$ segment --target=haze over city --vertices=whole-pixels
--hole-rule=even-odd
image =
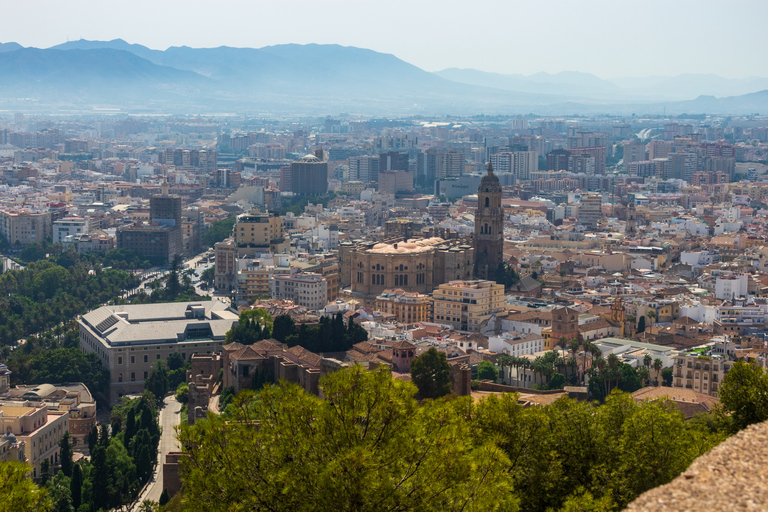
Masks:
[[[281,2],[225,0],[214,3],[196,0],[79,1],[37,0],[0,3],[1,41],[43,48],[76,39],[109,40],[117,38],[161,50],[171,46],[209,47],[227,46],[256,48],[279,44],[336,44],[359,47],[392,54],[429,72],[454,67],[509,74],[572,71],[590,73],[606,78],[695,73],[714,73],[730,79],[768,75],[768,62],[754,54],[768,43],[764,23],[768,16],[768,3],[760,1],[728,1],[707,0],[695,2],[654,0],[638,2],[586,1],[511,2],[507,1],[415,1],[395,0],[383,3],[340,0]]]
[[[0,512],[222,512],[400,511],[407,512],[652,512],[768,510],[768,63],[764,58],[768,2],[676,1],[358,1],[0,0]]]

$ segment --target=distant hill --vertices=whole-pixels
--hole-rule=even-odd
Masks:
[[[694,100],[678,102],[668,104],[668,109],[670,112],[679,113],[685,112],[693,114],[707,113],[708,114],[764,114],[768,113],[768,89],[756,92],[742,95],[719,98],[712,96],[706,96],[702,95]]]
[[[619,87],[612,83],[587,73],[571,72],[561,72],[556,74],[538,73],[528,76],[517,74],[512,75],[486,72],[473,69],[448,68],[434,73],[439,76],[457,82],[479,86],[492,87],[506,90],[533,93],[541,93],[574,97],[582,96],[591,97],[619,94],[621,91]]]
[[[23,48],[20,44],[13,42],[9,43],[0,43],[0,53],[18,50]]]
[[[732,79],[724,78],[714,74],[682,74],[671,77],[653,77],[612,79],[611,81],[620,87],[628,94],[670,99],[691,99],[704,95],[722,97],[743,95],[768,89],[768,78],[756,77],[750,77],[742,79]]]
[[[153,50],[118,39],[111,41],[73,41],[47,49],[21,49],[0,53],[0,74],[11,79],[0,82],[0,91],[7,97],[33,98],[36,103],[52,102],[129,104],[138,108],[143,98],[154,104],[172,105],[182,110],[192,105],[196,108],[252,108],[262,110],[315,113],[344,110],[354,112],[401,114],[407,112],[529,112],[531,107],[564,100],[554,96],[518,93],[458,83],[439,77],[390,55],[364,49],[334,45],[277,45],[258,49],[225,47],[202,49],[171,47],[164,51]]]
[[[698,90],[694,85],[719,91],[757,87],[768,90],[768,80],[757,78],[733,81],[713,76],[682,75],[678,77],[604,80],[588,73],[571,72],[512,75],[453,68],[431,74],[392,55],[366,49],[336,45],[288,44],[255,49],[226,47],[210,48],[171,47],[162,51],[117,39],[109,41],[71,41],[47,49],[25,48],[16,43],[0,44],[0,108],[87,108],[103,104],[141,111],[151,109],[168,112],[246,111],[318,114],[322,115],[344,111],[371,115],[456,114],[525,114],[655,113],[667,112],[711,113],[728,107],[747,108],[749,112],[766,111],[764,94],[740,98],[731,93],[707,93],[713,97],[700,97],[702,93],[679,96],[687,90]],[[658,97],[665,91],[678,91],[664,98],[679,99],[698,98],[690,101],[661,102]]]

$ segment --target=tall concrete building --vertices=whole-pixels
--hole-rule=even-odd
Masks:
[[[578,213],[580,223],[589,229],[596,229],[598,222],[602,217],[602,195],[590,193],[581,197],[581,202]]]
[[[168,182],[163,182],[163,194],[150,197],[150,223],[146,224],[138,223],[118,229],[116,233],[116,243],[118,249],[130,249],[143,257],[156,258],[168,262],[172,261],[174,256],[184,254],[181,206],[181,198],[176,195],[168,195]]]
[[[396,170],[405,171],[409,171],[409,158],[407,153],[393,152],[379,154],[379,163],[378,168],[379,172]]]
[[[369,183],[378,181],[378,174],[381,161],[380,157],[370,156],[357,156],[348,158],[349,166],[349,181],[360,181],[367,185]]]
[[[504,211],[501,205],[502,189],[498,177],[494,174],[492,165],[489,164],[487,173],[483,178],[478,189],[478,205],[475,216],[475,274],[479,279],[490,280],[495,279],[496,270],[503,259],[503,225]]]
[[[513,174],[517,180],[529,180],[531,172],[536,172],[538,165],[538,155],[536,151],[505,151],[490,155],[490,162],[498,174]]]
[[[320,154],[321,150],[318,150],[318,155],[313,155],[309,154],[296,161],[291,164],[290,174],[291,182],[291,191],[300,196],[321,196],[326,194],[328,190],[328,164],[322,159]]]

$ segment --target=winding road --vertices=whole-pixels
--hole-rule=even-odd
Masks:
[[[162,468],[167,453],[175,451],[180,451],[180,445],[176,437],[175,427],[180,424],[181,417],[180,415],[181,405],[172,394],[164,399],[165,406],[161,410],[159,416],[159,421],[162,432],[158,450],[158,462],[155,469],[154,475],[131,510],[138,511],[143,501],[147,500],[158,502],[163,490],[163,475]]]

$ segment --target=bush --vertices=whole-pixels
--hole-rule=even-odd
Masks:
[[[480,380],[474,379],[475,380],[471,380],[471,388],[474,392],[475,391],[480,389]]]

